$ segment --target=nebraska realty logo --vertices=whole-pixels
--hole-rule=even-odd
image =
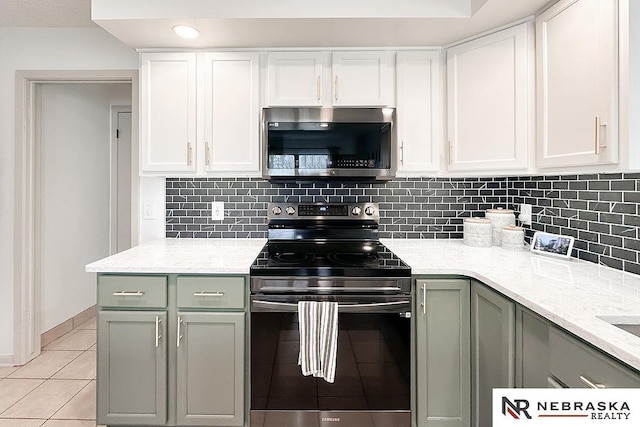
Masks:
[[[514,426],[527,427],[549,426],[560,427],[599,426],[603,427],[614,426],[624,427],[631,426],[640,426],[640,389],[493,389],[493,427],[510,427]]]

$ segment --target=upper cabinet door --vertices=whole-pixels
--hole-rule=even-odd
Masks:
[[[275,106],[322,106],[322,75],[323,65],[321,52],[269,52],[268,57],[268,105]]]
[[[397,53],[396,63],[397,81],[397,119],[399,155],[398,173],[412,174],[430,171],[437,171],[440,166],[441,125],[440,120],[441,103],[440,62],[440,51],[402,51]]]
[[[141,172],[190,172],[196,170],[196,55],[192,53],[149,53],[141,55],[140,118],[141,160]]]
[[[205,167],[207,171],[218,172],[227,176],[229,172],[244,173],[251,175],[259,175],[259,117],[260,113],[259,94],[259,53],[206,53],[204,57],[204,96],[205,100],[204,117],[204,147]]]
[[[447,51],[448,118],[449,170],[461,171],[488,170],[492,171],[525,169],[528,165],[528,150],[532,125],[533,95],[533,46],[530,39],[531,24],[523,24],[453,47]]]
[[[389,52],[373,51],[342,51],[332,53],[332,99],[331,104],[335,106],[384,106],[392,104],[393,73],[390,67],[391,61]]]
[[[618,162],[618,117],[617,113],[618,95],[618,50],[617,39],[618,17],[618,1],[584,0],[562,0],[539,16],[536,23],[537,43],[538,125],[538,167],[551,167],[602,164]]]

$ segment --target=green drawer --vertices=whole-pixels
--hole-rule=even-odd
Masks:
[[[640,375],[613,359],[588,346],[556,328],[551,328],[549,335],[549,366],[552,376],[559,380],[567,386],[573,388],[585,388],[591,385],[600,384],[608,388],[640,388]]]
[[[245,296],[245,277],[194,276],[179,276],[177,279],[177,306],[180,308],[223,308],[227,309],[234,308],[240,309],[244,308]]]
[[[124,307],[147,308],[165,308],[167,305],[167,276],[109,275],[100,275],[98,278],[98,305],[104,307]]]

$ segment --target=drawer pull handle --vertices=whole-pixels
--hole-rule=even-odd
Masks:
[[[586,385],[590,388],[595,389],[604,389],[607,387],[603,384],[601,384],[595,383],[586,377],[581,375],[582,376],[579,376],[580,381]]]
[[[113,296],[134,296],[139,297],[144,295],[146,293],[143,291],[117,291],[112,293]]]
[[[200,291],[202,292],[194,292],[194,297],[220,297],[224,296],[224,292],[204,292]]]

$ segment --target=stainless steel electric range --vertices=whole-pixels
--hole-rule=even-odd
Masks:
[[[250,269],[251,345],[251,427],[411,427],[411,316],[412,306],[410,268],[379,241],[378,234],[379,219],[378,206],[373,203],[317,203],[307,204],[275,203],[268,206],[268,241]],[[338,301],[338,345],[335,383],[328,383],[320,378],[304,377],[297,363],[299,347],[297,304],[301,300]]]

